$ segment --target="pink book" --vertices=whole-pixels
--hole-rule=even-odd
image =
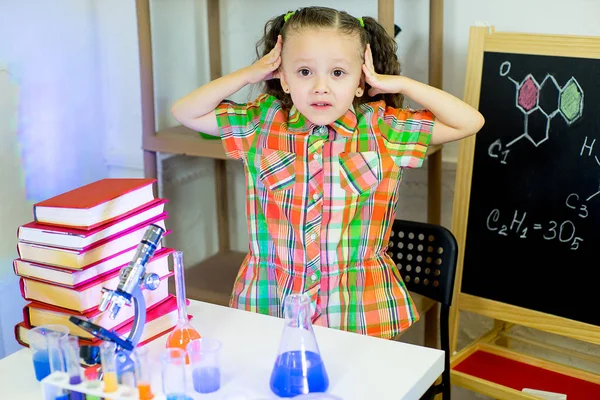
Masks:
[[[111,222],[89,230],[84,230],[41,224],[34,221],[19,227],[17,231],[17,237],[20,242],[45,245],[53,247],[58,247],[77,250],[81,250],[101,240],[109,240],[122,232],[144,224],[163,213],[167,199],[155,199],[147,203],[143,208],[127,214]]]
[[[118,329],[132,321],[134,316],[134,307],[123,307],[117,315],[115,319],[110,318],[110,313],[106,312],[100,312],[97,307],[82,314],[75,311],[66,309],[43,303],[33,301],[28,303],[23,309],[24,322],[32,326],[39,326],[53,324],[68,326],[71,334],[82,338],[91,339],[95,336],[85,330],[73,324],[69,320],[69,316],[75,316],[79,318],[90,322],[109,330]],[[146,304],[146,308],[150,308],[159,303],[167,299],[171,295],[165,292],[165,297],[160,297],[156,296],[152,297],[151,302]]]
[[[165,229],[165,219],[167,219],[167,213],[165,212],[146,223],[120,233],[109,239],[104,239],[80,250],[75,250],[58,247],[40,245],[22,242],[18,242],[17,249],[20,258],[26,261],[73,269],[80,270],[91,264],[102,261],[115,254],[139,244],[147,230],[149,224],[154,224],[160,226]]]
[[[23,278],[20,279],[20,284],[22,296],[25,300],[39,302],[83,313],[87,312],[97,307],[101,302],[103,286],[113,290],[117,288],[119,281],[119,275],[120,271],[116,270],[107,276],[87,282],[77,287],[71,288],[56,285],[31,279]],[[174,274],[169,269],[168,260],[164,257],[156,261],[147,263],[146,272],[158,274],[161,281],[157,289],[153,291],[146,290],[142,291],[145,299],[146,303],[152,302],[153,298],[159,297],[164,297],[168,290],[168,284],[167,279]]]
[[[171,295],[168,298],[148,309],[146,319],[146,323],[139,346],[147,344],[167,333],[173,330],[177,324],[178,316],[177,302],[175,296]],[[30,347],[27,338],[27,332],[33,327],[26,321],[22,321],[15,325],[14,331],[17,342],[26,347]],[[131,321],[115,330],[122,337],[127,337],[133,327],[133,321]],[[91,339],[80,338],[80,345],[99,345],[102,341],[95,337]],[[188,318],[191,320],[192,316],[188,314]]]
[[[13,268],[16,275],[22,277],[66,287],[79,287],[84,284],[100,277],[104,277],[110,274],[116,270],[120,270],[128,264],[133,258],[137,250],[137,245],[136,245],[101,262],[86,266],[84,269],[78,270],[28,262],[21,259],[17,259],[13,261]],[[165,257],[172,253],[174,250],[170,248],[162,248],[160,243],[151,261],[151,262],[160,258]]]

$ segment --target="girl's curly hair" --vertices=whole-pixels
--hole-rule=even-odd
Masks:
[[[390,75],[399,75],[401,71],[400,65],[397,55],[397,45],[395,41],[376,20],[370,17],[362,17],[364,28],[358,19],[345,12],[325,7],[307,7],[296,10],[286,22],[285,14],[275,17],[267,22],[264,29],[264,34],[255,47],[258,60],[271,51],[277,42],[278,35],[282,35],[284,42],[288,34],[293,31],[299,31],[306,28],[334,28],[345,34],[357,36],[360,41],[363,54],[367,44],[370,44],[375,72]],[[384,100],[387,105],[397,108],[402,107],[404,98],[402,94],[379,94],[375,96],[368,96],[369,86],[366,82],[365,87],[365,94],[361,97],[355,98],[355,105],[373,101]],[[273,79],[264,82],[263,92],[272,95],[281,100],[285,107],[291,108],[292,104],[291,96],[283,91],[279,80]]]

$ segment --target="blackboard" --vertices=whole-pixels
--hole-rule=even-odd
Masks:
[[[486,120],[485,127],[476,135],[462,277],[462,292],[468,294],[594,325],[600,325],[600,313],[597,309],[600,295],[600,59],[491,52],[484,52],[479,107]]]

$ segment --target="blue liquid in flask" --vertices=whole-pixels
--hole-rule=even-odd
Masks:
[[[270,385],[273,392],[280,397],[293,397],[297,395],[315,392],[325,392],[329,385],[329,380],[320,354],[308,351],[304,352],[300,351],[289,351],[278,356],[271,377]],[[304,371],[303,365],[306,365],[306,374]]]

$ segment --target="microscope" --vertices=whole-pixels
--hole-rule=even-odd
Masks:
[[[134,310],[134,316],[133,327],[127,339],[121,338],[116,332],[110,331],[88,321],[72,316],[69,320],[101,340],[110,341],[117,343],[117,352],[124,354],[130,353],[139,343],[146,321],[146,306],[144,297],[141,289],[154,290],[160,285],[160,279],[156,273],[146,273],[146,265],[153,255],[165,232],[164,228],[151,223],[144,235],[131,262],[120,271],[118,287],[114,289],[102,288],[102,300],[98,310],[102,312],[108,311],[111,319],[115,319],[122,307],[133,304]],[[88,362],[96,358],[90,353],[95,353],[94,349],[82,349],[83,357]]]

